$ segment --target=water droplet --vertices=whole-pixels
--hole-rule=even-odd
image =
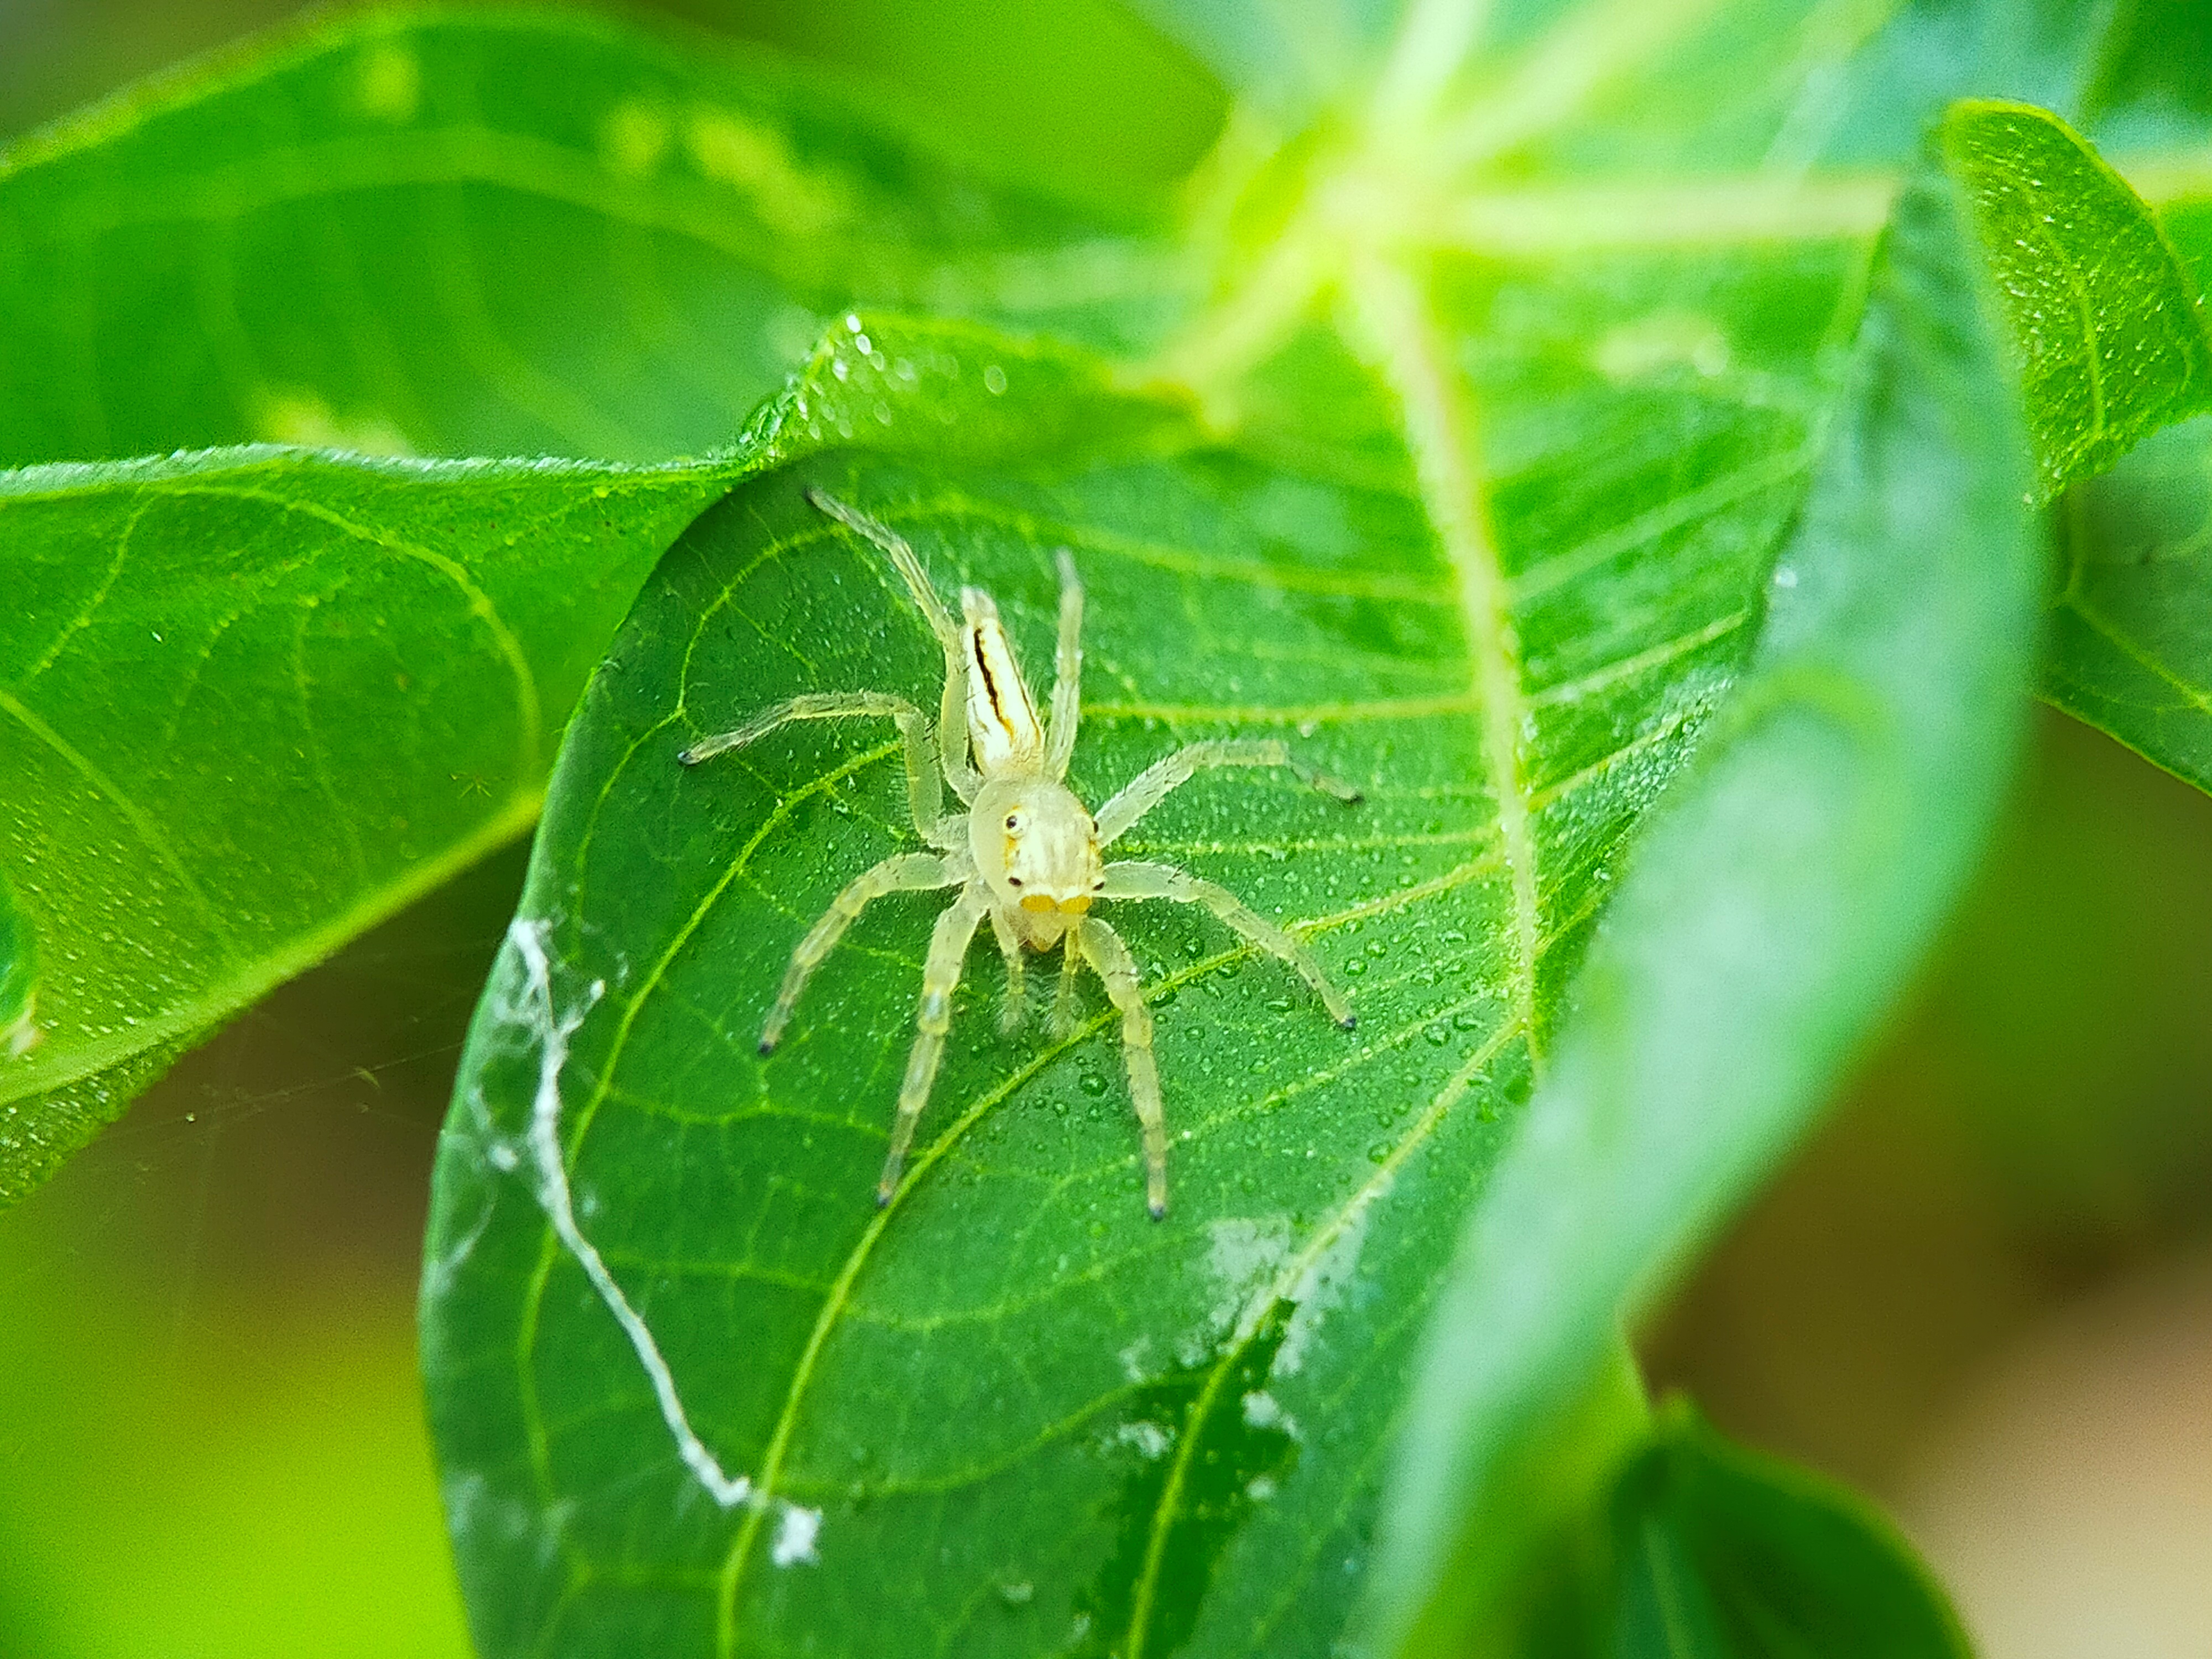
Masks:
[[[1386,1160],[1391,1150],[1389,1142],[1378,1141],[1370,1145],[1367,1151],[1367,1156],[1370,1161],[1379,1164]]]
[[[1104,1076],[1093,1073],[1085,1073],[1081,1075],[1079,1085],[1085,1094],[1094,1097],[1101,1096],[1106,1091],[1108,1085]]]
[[[1440,1022],[1426,1026],[1424,1034],[1427,1041],[1433,1046],[1443,1046],[1449,1041],[1449,1031],[1445,1024]]]
[[[994,395],[1004,394],[1007,386],[1007,378],[1003,368],[995,363],[986,367],[983,374],[983,380],[987,391]]]

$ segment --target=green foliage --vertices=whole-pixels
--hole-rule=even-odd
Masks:
[[[882,1651],[1323,1654],[1365,1592],[1393,1434],[1411,1430],[1378,1606],[1457,1632],[1644,1431],[1613,1337],[1620,1309],[1718,1223],[1792,1139],[1898,986],[1974,848],[2028,678],[2029,493],[2084,476],[2203,399],[2206,348],[2184,261],[2212,250],[2211,111],[2155,50],[2184,0],[2090,18],[1975,0],[1944,15],[1559,0],[1504,9],[1349,3],[1308,19],[1231,0],[1164,13],[1246,96],[1185,201],[1100,206],[942,155],[854,97],[704,40],[537,11],[360,16],[287,39],[26,143],[1,164],[0,574],[28,623],[0,643],[0,963],[40,942],[35,1047],[0,1064],[0,1202],[22,1189],[196,1035],[530,817],[580,685],[517,927],[478,1015],[439,1167],[424,1300],[425,1360],[471,1611],[485,1651]],[[1053,549],[1070,547],[1092,588],[1080,789],[1096,801],[1178,741],[1275,734],[1367,795],[1354,810],[1263,774],[1194,782],[1134,835],[1306,933],[1364,1016],[1350,1036],[1202,916],[1133,907],[1124,921],[1158,1018],[1175,1207],[1147,1222],[1112,1032],[1094,1001],[1072,1038],[996,1031],[999,965],[977,951],[923,1139],[889,1209],[867,1204],[909,1028],[928,899],[885,900],[822,970],[773,1060],[750,1048],[793,943],[845,879],[911,839],[888,731],[801,726],[691,773],[674,750],[797,690],[886,689],[933,703],[939,663],[881,561],[804,505],[809,484],[848,496],[911,536],[941,586],[990,586],[1032,665],[1048,659]],[[2057,698],[2202,780],[2208,670],[2191,514],[2165,492],[2208,441],[2186,424],[2060,503],[2073,568],[2045,673]],[[1929,131],[1972,206],[1928,184],[1875,246]],[[1470,1208],[1474,1225],[1419,1395],[1404,1382]],[[1488,1527],[1461,1601],[1424,1601],[1458,1540]],[[2061,104],[2167,219],[2051,116],[1960,94]],[[369,451],[575,456],[566,462],[365,461]],[[157,462],[124,456],[262,439],[356,453],[243,448]],[[1984,326],[1979,261],[2009,299],[2006,346]]]
[[[0,655],[0,861],[23,908],[18,936],[49,940],[34,1048],[0,1067],[0,1208],[33,1187],[201,1034],[533,820],[566,712],[653,560],[746,463],[726,450],[758,400],[805,361],[832,308],[866,293],[1015,313],[1111,338],[1117,283],[1138,264],[1083,214],[928,158],[809,83],[699,40],[677,46],[575,15],[353,19],[94,112],[0,159],[0,277],[10,330],[0,365],[0,462],[98,458],[263,438],[356,451],[596,455],[592,464],[378,462],[265,450],[0,472],[0,582],[18,606]],[[176,295],[194,296],[194,325],[177,326]]]

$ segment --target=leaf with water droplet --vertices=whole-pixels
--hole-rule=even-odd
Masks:
[[[2105,471],[2147,434],[2212,406],[2212,348],[2195,282],[2148,206],[2083,140],[2048,111],[2014,103],[1971,100],[1954,107],[1941,124],[1940,143],[1947,166],[1965,187],[2021,355],[2024,404],[2038,450],[2042,495]]]

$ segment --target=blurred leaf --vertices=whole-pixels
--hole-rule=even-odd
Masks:
[[[860,301],[992,316],[1119,346],[1147,334],[1166,273],[1138,235],[1156,226],[1102,216],[940,160],[820,80],[697,33],[649,33],[581,12],[362,13],[256,46],[23,141],[0,160],[0,307],[9,318],[9,350],[0,356],[0,463],[88,460],[261,440],[386,453],[571,456],[648,461],[718,448],[805,356],[833,315]]]
[[[2027,686],[2037,568],[2024,434],[1956,189],[1933,178],[1905,198],[1875,281],[1851,382],[1796,533],[1776,568],[1765,631],[1714,738],[1639,839],[1635,864],[1577,988],[1577,1006],[1519,1134],[1474,1212],[1437,1313],[1412,1405],[1374,1586],[1384,1651],[1461,1651],[1495,1613],[1494,1533],[1514,1531],[1499,1475],[1527,1435],[1571,1400],[1596,1369],[1620,1310],[1653,1293],[1794,1140],[1889,1005],[1968,869],[2011,766]]]
[[[2140,198],[2075,135],[2046,111],[1975,100],[1958,106],[1942,123],[1942,143],[1946,164],[1966,190],[1992,276],[2023,354],[2022,391],[2046,497],[2073,480],[2102,472],[2143,436],[2212,404],[2212,347],[2190,276]]]
[[[1734,1445],[1705,1425],[1684,1401],[1662,1411],[1649,1443],[1617,1476],[1580,1575],[1525,1650],[1545,1658],[1764,1659],[1785,1653],[1797,1659],[1967,1659],[1971,1650],[1944,1599],[1893,1528],[1863,1500],[1803,1469]]]
[[[2075,487],[2063,502],[2057,525],[2063,569],[2051,614],[2042,690],[2057,706],[2098,727],[2197,787],[2212,793],[2212,420],[2197,419],[2154,436],[2106,477]]]

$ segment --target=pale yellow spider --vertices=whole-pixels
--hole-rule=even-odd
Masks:
[[[935,851],[894,854],[851,882],[797,945],[758,1045],[763,1055],[774,1050],[808,978],[867,903],[887,892],[960,887],[959,897],[938,917],[924,968],[917,1025],[878,1193],[878,1205],[889,1202],[941,1060],[954,991],[975,930],[988,916],[1007,967],[1006,1030],[1021,1018],[1024,951],[1063,950],[1063,970],[1052,1024],[1062,1036],[1073,1027],[1073,994],[1079,966],[1089,961],[1121,1016],[1126,1071],[1142,1135],[1149,1209],[1155,1219],[1165,1215],[1167,1139],[1149,1014],[1127,945],[1107,922],[1088,914],[1095,901],[1164,899],[1202,905],[1243,937],[1291,964],[1344,1029],[1357,1023],[1346,1002],[1304,945],[1222,887],[1164,864],[1102,859],[1102,851],[1198,770],[1228,766],[1282,766],[1336,799],[1356,803],[1359,795],[1295,761],[1279,740],[1193,743],[1150,766],[1092,816],[1064,782],[1078,728],[1083,590],[1067,550],[1057,553],[1060,586],[1056,668],[1048,726],[1042,724],[989,593],[971,586],[961,591],[964,627],[953,624],[908,544],[884,525],[816,489],[806,499],[888,556],[944,648],[946,669],[936,731],[906,698],[882,692],[807,693],[772,706],[738,729],[696,742],[678,756],[687,767],[752,743],[789,721],[872,715],[892,718],[903,737],[908,800],[915,830]],[[969,811],[943,814],[939,769]]]

